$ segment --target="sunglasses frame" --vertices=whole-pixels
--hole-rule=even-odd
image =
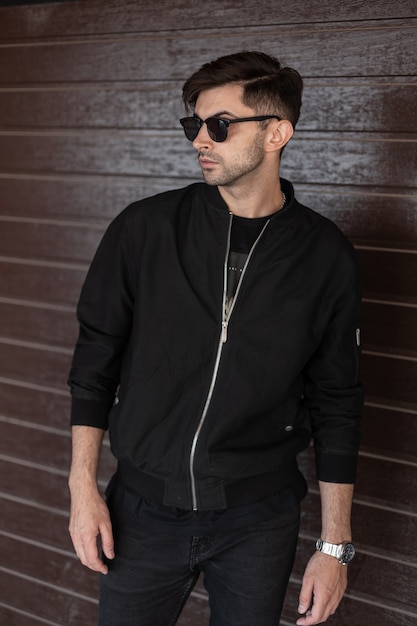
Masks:
[[[269,119],[277,119],[281,122],[282,118],[276,115],[261,115],[249,117],[230,119],[219,117],[210,117],[204,120],[196,116],[180,118],[180,123],[183,127],[184,133],[187,139],[191,142],[195,140],[204,124],[206,124],[209,137],[214,141],[218,143],[224,142],[228,136],[228,128],[230,124],[254,121],[263,121]],[[186,127],[187,121],[193,121],[195,124],[195,134],[187,131]],[[210,129],[210,124],[214,121],[218,123],[218,130],[214,131]]]

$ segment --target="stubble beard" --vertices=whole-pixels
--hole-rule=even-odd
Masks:
[[[262,163],[264,159],[263,140],[263,135],[259,132],[253,143],[247,150],[236,155],[235,159],[227,164],[221,156],[213,155],[208,151],[201,150],[198,156],[204,156],[215,161],[216,165],[213,170],[207,169],[202,170],[203,176],[206,184],[213,186],[230,186],[235,184],[249,174],[255,171]]]

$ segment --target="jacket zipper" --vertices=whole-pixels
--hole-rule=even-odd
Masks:
[[[270,221],[269,219],[265,224],[253,245],[249,253],[240,276],[236,290],[231,305],[226,315],[226,310],[228,275],[228,263],[230,250],[231,236],[231,231],[234,214],[230,213],[227,246],[224,264],[223,279],[222,316],[221,330],[217,353],[210,385],[206,400],[199,423],[194,436],[191,449],[189,466],[191,481],[192,502],[193,510],[198,510],[197,494],[196,489],[196,481],[194,469],[195,455],[200,434],[207,416],[217,378],[223,346],[227,339],[228,324],[234,308],[242,283],[245,274],[254,251],[259,241],[263,235]]]

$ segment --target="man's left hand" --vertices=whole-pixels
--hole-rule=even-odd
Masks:
[[[303,616],[298,619],[296,623],[299,626],[311,626],[325,622],[336,610],[343,596],[347,586],[347,567],[339,563],[337,559],[331,556],[316,552],[310,560],[306,568],[300,593],[298,611]]]

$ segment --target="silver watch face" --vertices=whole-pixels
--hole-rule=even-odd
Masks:
[[[347,564],[351,562],[355,555],[355,548],[353,544],[351,543],[347,543],[344,547],[342,555],[340,560],[342,564]]]

